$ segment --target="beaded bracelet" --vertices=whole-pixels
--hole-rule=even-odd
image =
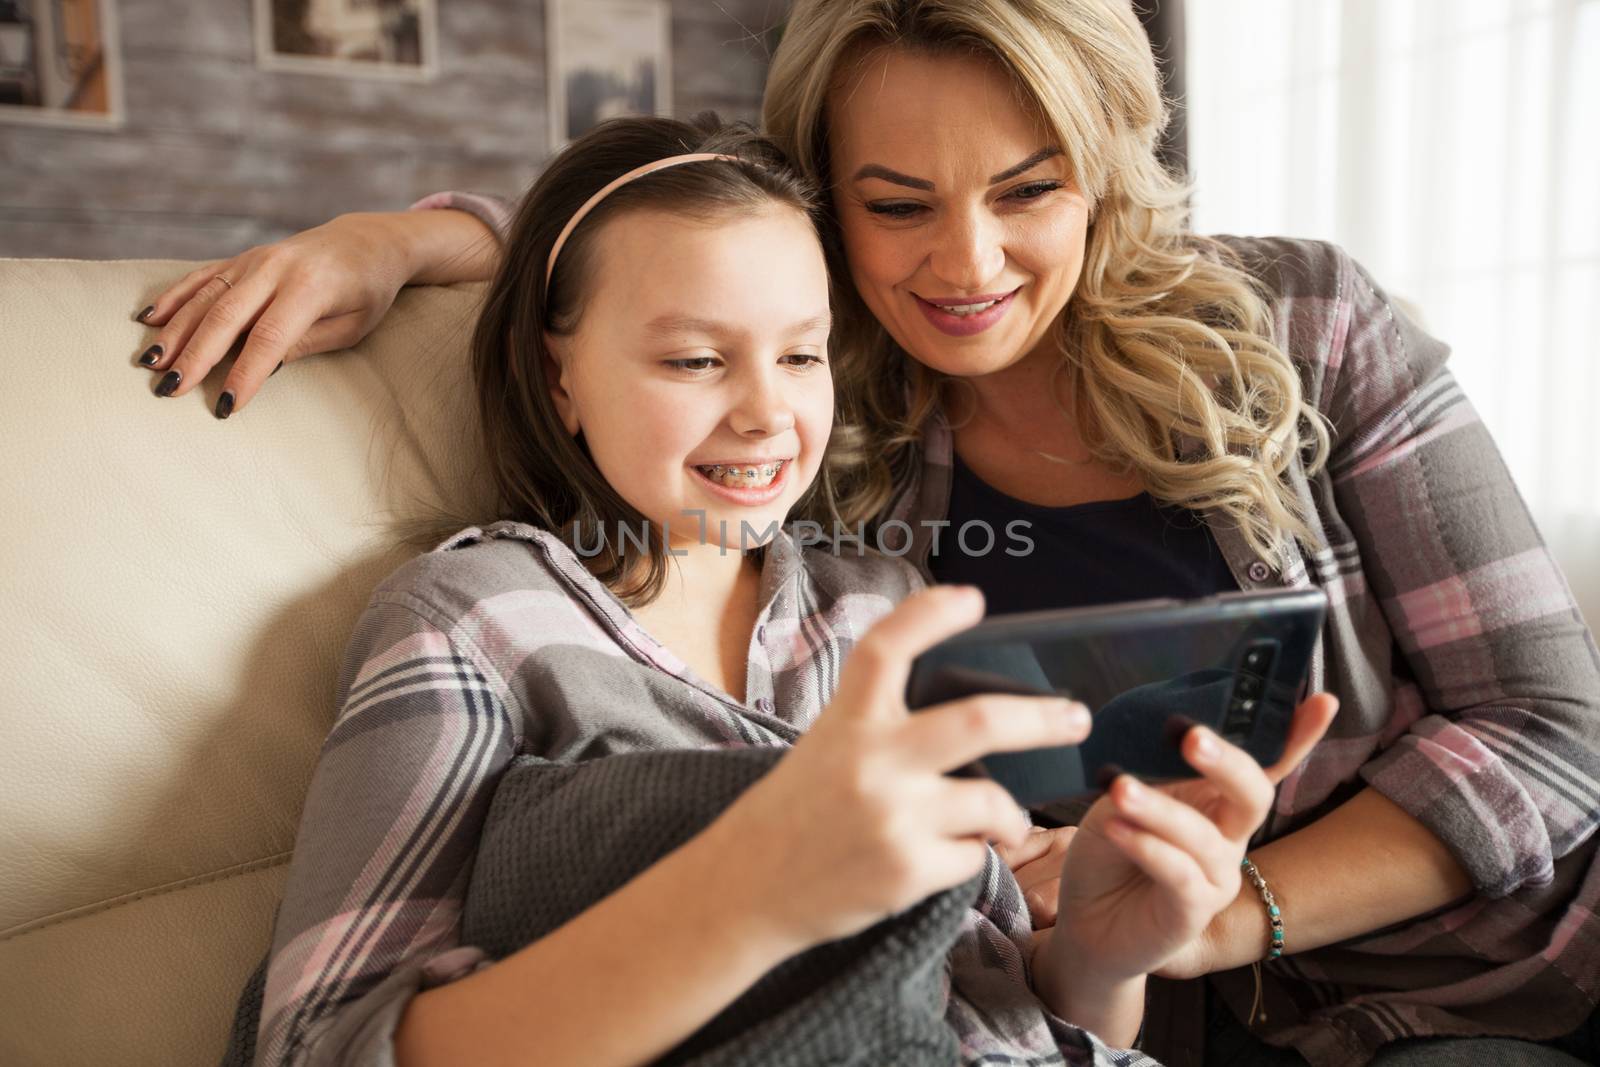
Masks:
[[[1284,945],[1284,928],[1280,909],[1265,880],[1253,862],[1245,858],[1241,860],[1241,867],[1261,897],[1265,906],[1271,928],[1270,939],[1266,959],[1275,959],[1282,956]]]
[[[1270,928],[1270,939],[1265,961],[1282,957],[1284,946],[1284,929],[1281,912],[1271,891],[1256,865],[1246,857],[1241,862],[1241,868],[1261,897],[1267,912]],[[1265,1022],[1267,1018],[1262,1002],[1261,959],[1252,963],[1255,989],[1251,1010],[1251,1021]]]

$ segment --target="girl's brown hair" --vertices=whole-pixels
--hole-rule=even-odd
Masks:
[[[558,535],[584,559],[591,572],[629,604],[646,603],[658,595],[666,575],[666,548],[659,532],[612,488],[592,461],[582,437],[567,433],[550,394],[552,362],[544,335],[570,336],[577,328],[595,267],[594,237],[606,223],[632,211],[657,210],[711,224],[781,204],[816,220],[816,189],[792,170],[773,144],[743,124],[723,124],[709,111],[688,122],[661,118],[626,118],[606,122],[573,143],[553,160],[522,200],[509,234],[502,263],[487,292],[471,345],[473,370],[488,466],[497,490],[499,517],[533,524]],[[732,155],[739,161],[701,161],[648,174],[613,191],[580,222],[566,241],[546,286],[546,263],[558,234],[583,203],[608,182],[644,164],[675,155],[704,152]],[[831,460],[827,460],[800,507],[830,512]],[[631,543],[621,530],[639,534]]]

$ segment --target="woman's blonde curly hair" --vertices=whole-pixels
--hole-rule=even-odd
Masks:
[[[1296,368],[1274,341],[1270,312],[1255,280],[1224,245],[1187,231],[1188,186],[1160,165],[1155,146],[1167,119],[1150,44],[1126,0],[796,0],[769,72],[763,111],[764,129],[809,178],[830,189],[827,118],[828,96],[861,57],[882,45],[993,56],[1056,134],[1091,209],[1082,276],[1057,331],[1063,376],[1085,441],[1095,457],[1119,469],[1138,471],[1150,493],[1162,502],[1225,514],[1262,558],[1277,560],[1289,539],[1313,537],[1285,476],[1299,452],[1313,472],[1327,459],[1329,427],[1304,399]],[[851,521],[880,514],[915,466],[921,428],[940,402],[942,376],[905,356],[855,293],[833,222],[836,327],[832,344],[846,440],[859,441],[858,475],[838,499],[842,516]]]

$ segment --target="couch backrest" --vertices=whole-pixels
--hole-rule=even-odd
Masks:
[[[0,333],[6,379],[0,390],[0,577],[0,739],[0,1063],[13,1067],[110,1064],[173,1067],[215,1063],[226,1041],[236,991],[266,947],[308,777],[333,714],[335,677],[345,640],[372,587],[414,550],[398,546],[391,521],[434,505],[480,515],[487,502],[466,357],[478,287],[407,289],[376,333],[351,352],[293,363],[271,378],[253,404],[224,423],[211,416],[222,375],[182,399],[155,398],[152,374],[134,362],[152,334],[130,316],[189,267],[183,263],[0,260]]]

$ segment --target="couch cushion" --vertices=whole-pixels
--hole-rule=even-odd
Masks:
[[[466,353],[479,287],[407,289],[375,334],[351,352],[292,363],[268,381],[250,407],[223,423],[210,414],[223,382],[220,372],[184,398],[155,398],[153,374],[134,362],[153,334],[130,316],[189,267],[181,263],[0,260],[0,330],[6,354],[0,429],[9,458],[0,468],[0,544],[4,544],[4,635],[0,648],[0,988],[0,1064],[211,1064],[227,1039],[233,994],[264,948],[310,771],[333,714],[335,676],[345,640],[373,585],[415,550],[399,544],[392,522],[435,507],[484,518],[489,498],[473,421]]]

